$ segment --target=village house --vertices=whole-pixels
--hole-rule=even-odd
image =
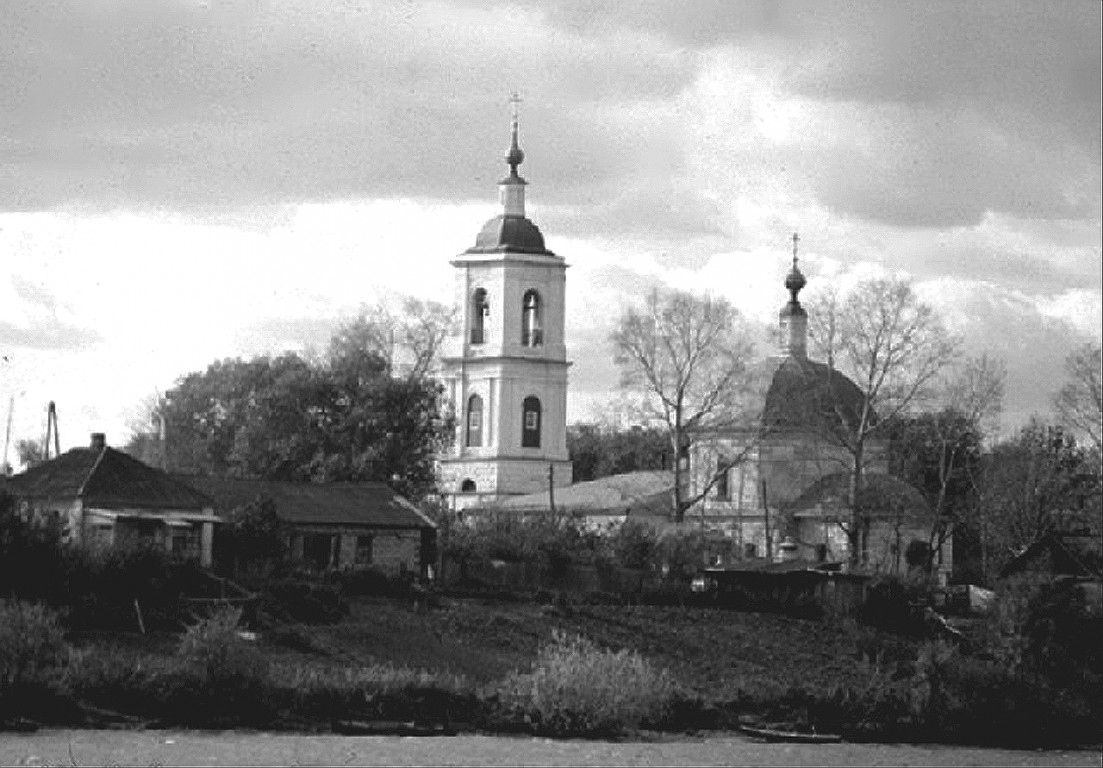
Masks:
[[[435,524],[407,500],[381,482],[358,482],[314,483],[177,475],[177,479],[212,499],[215,515],[227,521],[235,511],[259,500],[270,500],[283,530],[287,551],[292,561],[316,572],[375,569],[389,576],[410,575],[427,576],[435,557]]]
[[[60,525],[64,541],[85,546],[113,548],[152,546],[161,549],[177,559],[196,562],[205,567],[211,566],[214,529],[218,521],[210,498],[188,485],[179,482],[165,473],[107,445],[104,433],[93,433],[89,447],[72,449],[53,459],[39,463],[7,479],[6,490],[16,501],[18,510],[25,516],[54,520]]]

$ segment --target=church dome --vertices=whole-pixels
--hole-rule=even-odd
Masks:
[[[849,431],[857,427],[861,418],[864,397],[857,385],[843,374],[822,363],[815,362],[805,357],[790,356],[783,359],[774,372],[766,395],[762,423],[768,428],[794,428],[816,430],[844,428]],[[876,423],[876,414],[871,414],[872,423]]]
[[[556,255],[546,248],[543,236],[536,225],[528,217],[504,214],[488,220],[477,236],[475,246],[467,250],[468,253],[478,253],[513,252],[549,255]]]

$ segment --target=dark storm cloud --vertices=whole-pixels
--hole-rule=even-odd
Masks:
[[[595,107],[669,98],[692,80],[693,66],[678,54],[638,45],[620,49],[590,41],[557,40],[552,47],[535,46],[528,21],[505,14],[450,18],[451,7],[410,16],[399,6],[280,6],[279,13],[247,11],[245,4],[137,3],[4,6],[0,11],[0,79],[13,86],[0,93],[0,148],[7,168],[0,178],[0,209],[163,207],[202,211],[247,204],[342,198],[404,196],[446,199],[483,199],[506,169],[500,158],[509,138],[506,96],[512,88],[536,91],[525,108],[524,131],[542,139],[540,125],[565,151],[544,151],[542,180],[551,194],[576,183],[580,156],[588,178],[604,181],[630,164],[631,149],[595,132]]]

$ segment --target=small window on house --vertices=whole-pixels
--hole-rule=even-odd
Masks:
[[[358,567],[366,567],[372,565],[373,561],[373,536],[369,535],[360,535],[356,536],[355,565]]]
[[[539,293],[535,290],[527,290],[523,297],[523,302],[521,334],[521,342],[524,346],[531,347],[541,346],[543,342],[542,315],[542,306]]]
[[[460,491],[464,493],[474,493],[477,489],[476,484],[472,479],[466,479],[461,482]]]
[[[483,411],[483,403],[482,398],[478,395],[473,395],[468,399],[467,410],[466,441],[465,444],[468,447],[478,447],[482,446]]]
[[[541,441],[541,405],[539,399],[533,396],[528,396],[523,402],[522,447],[540,447]]]
[[[484,344],[485,319],[489,316],[490,309],[486,289],[479,288],[474,291],[472,298],[471,314],[470,343],[476,345]]]
[[[731,501],[729,478],[729,461],[723,457],[719,457],[717,461],[717,470],[715,487],[715,496],[718,501]]]

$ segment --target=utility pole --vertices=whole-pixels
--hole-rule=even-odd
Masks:
[[[554,489],[554,465],[549,463],[548,470],[549,505],[552,513],[554,514],[556,510],[555,508]]]

